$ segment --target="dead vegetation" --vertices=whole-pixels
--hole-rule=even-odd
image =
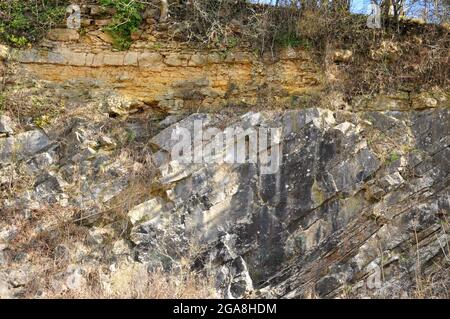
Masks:
[[[210,299],[217,298],[214,287],[210,279],[201,274],[192,273],[191,271],[186,272],[182,271],[169,273],[161,271],[157,271],[149,273],[138,267],[132,265],[127,268],[119,270],[112,282],[112,286],[108,289],[105,289],[100,282],[101,271],[89,273],[87,286],[83,290],[77,291],[67,291],[60,293],[48,293],[43,298],[78,299]]]
[[[160,269],[148,269],[144,264],[136,263],[130,260],[119,262],[117,271],[111,272],[109,265],[111,248],[106,243],[102,250],[88,244],[89,240],[89,227],[84,226],[75,220],[77,213],[73,208],[66,208],[56,205],[50,205],[32,211],[31,217],[27,218],[17,210],[6,210],[1,214],[0,225],[4,230],[6,225],[12,225],[16,228],[15,235],[7,251],[9,258],[8,271],[19,270],[25,261],[32,261],[33,267],[27,270],[33,275],[25,284],[20,294],[20,298],[56,298],[71,299],[88,298],[105,299],[126,298],[149,299],[188,298],[216,298],[213,277],[205,273],[192,270],[188,258],[183,258],[178,267],[168,271]],[[83,272],[83,278],[82,285],[76,289],[67,289],[66,285],[68,272],[75,265],[80,265]],[[81,251],[85,261],[79,260]]]
[[[391,14],[383,11],[380,30],[367,28],[367,16],[350,13],[350,1],[332,1],[327,4],[320,1],[276,1],[276,5],[256,4],[248,1],[208,0],[197,0],[187,2],[171,0],[167,31],[171,38],[191,45],[228,51],[237,47],[255,52],[258,55],[269,55],[275,59],[280,50],[287,47],[301,48],[313,51],[318,63],[327,70],[334,61],[337,65],[339,81],[330,81],[328,89],[343,92],[348,102],[356,95],[384,93],[393,91],[416,92],[429,89],[434,86],[448,87],[450,70],[449,55],[450,44],[449,29],[445,24],[448,18],[445,3],[436,3],[443,10],[430,13],[429,20],[442,23],[427,24],[399,14],[403,5],[398,1],[393,4],[395,10]],[[350,51],[350,59],[333,61],[332,53],[337,49]],[[390,5],[381,0],[383,8]]]

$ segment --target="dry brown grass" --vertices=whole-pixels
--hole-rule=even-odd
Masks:
[[[60,290],[56,288],[60,284],[64,285],[65,277],[60,277],[66,272],[69,265],[79,262],[73,254],[76,249],[76,245],[83,245],[86,240],[88,228],[73,222],[73,218],[76,214],[74,211],[55,206],[44,209],[34,211],[33,217],[28,220],[21,218],[18,212],[10,210],[2,214],[2,224],[10,223],[18,227],[18,234],[10,244],[10,252],[12,256],[27,253],[27,259],[31,264],[30,272],[32,279],[26,284],[20,298],[34,298],[93,299],[157,299],[180,298],[215,298],[214,280],[209,274],[202,272],[197,272],[190,269],[190,263],[185,259],[181,266],[169,272],[158,270],[148,272],[145,265],[133,262],[120,262],[117,271],[110,273],[108,260],[99,260],[94,264],[87,266],[87,272],[82,275],[86,282],[80,290],[75,291],[67,289]],[[20,269],[22,262],[13,262],[8,265],[8,269]],[[37,225],[46,225],[45,229],[37,232]],[[61,246],[68,250],[68,255],[61,254]],[[91,247],[91,252],[99,248]]]
[[[103,297],[114,298],[165,299],[169,299],[173,298],[180,299],[191,299],[212,298],[216,297],[211,278],[188,270],[181,270],[178,274],[173,272],[171,273],[165,273],[161,271],[157,271],[146,276],[140,276],[133,278],[128,282],[130,286],[124,291],[118,291],[110,293],[106,293]]]
[[[87,276],[87,285],[78,291],[66,291],[58,293],[50,290],[46,293],[45,298],[78,299],[208,299],[217,298],[212,278],[206,275],[193,272],[187,269],[183,269],[176,272],[166,272],[158,270],[153,272],[147,272],[144,266],[139,264],[129,264],[125,267],[121,268],[107,279],[100,279],[105,276],[102,275],[100,270],[90,272]]]
[[[42,208],[31,210],[31,216],[26,218],[20,209],[4,209],[0,217],[0,228],[5,225],[13,225],[17,228],[15,237],[10,241],[8,248],[9,262],[6,266],[6,269],[19,269],[31,262],[27,271],[33,276],[24,288],[21,297],[33,297],[40,290],[44,290],[49,288],[51,284],[51,278],[56,274],[64,271],[71,262],[70,247],[73,247],[75,243],[80,243],[85,241],[87,234],[87,229],[73,222],[73,218],[76,214],[76,210],[62,207],[58,205],[42,205]]]

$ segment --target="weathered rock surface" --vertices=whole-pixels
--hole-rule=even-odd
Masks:
[[[50,141],[43,131],[37,130],[17,134],[16,136],[5,138],[0,138],[0,164],[6,164],[11,163],[33,155],[43,150],[50,145]]]
[[[308,108],[303,99],[318,92],[322,84],[322,74],[311,58],[301,50],[282,52],[278,61],[253,59],[250,53],[232,50],[225,53],[185,50],[160,50],[137,43],[127,52],[112,52],[109,39],[100,33],[90,34],[74,43],[77,35],[53,30],[53,39],[62,43],[48,42],[45,48],[18,50],[0,47],[0,84],[9,101],[19,100],[15,108],[6,110],[0,119],[0,298],[33,297],[83,293],[94,282],[110,293],[129,293],[131,281],[139,291],[146,289],[144,279],[149,273],[178,274],[185,267],[202,276],[212,276],[217,296],[229,298],[260,297],[292,298],[401,297],[433,296],[448,297],[448,235],[450,148],[448,93],[442,90],[355,97],[354,101],[346,101],[341,93],[330,93],[322,107]],[[207,164],[197,151],[200,161],[184,163],[172,158],[172,151],[179,141],[171,139],[174,131],[182,131],[196,139],[195,121],[202,121],[203,134],[209,130],[281,128],[281,134],[257,153],[259,159],[280,150],[280,166],[268,175],[262,163],[227,163],[219,158],[231,155],[235,145],[215,150]],[[334,62],[344,65],[353,58],[351,52],[341,51],[334,55]],[[246,150],[260,144],[248,137],[244,144]],[[212,141],[197,143],[205,150],[215,148]],[[59,102],[52,110],[49,96]],[[17,118],[17,109],[28,114]],[[273,111],[259,111],[269,104]]]
[[[252,53],[239,51],[220,54],[216,52],[202,51],[193,52],[187,48],[181,51],[159,50],[152,48],[136,48],[126,52],[116,52],[102,45],[95,49],[91,40],[86,43],[70,43],[79,39],[78,31],[70,29],[53,29],[49,34],[49,39],[60,42],[50,44],[52,48],[40,47],[24,50],[11,49],[10,60],[20,63],[20,68],[32,75],[64,87],[66,82],[77,80],[94,80],[106,87],[114,89],[117,93],[150,106],[156,106],[169,112],[178,114],[190,112],[192,108],[215,109],[231,104],[255,106],[260,103],[280,99],[289,101],[292,95],[313,93],[321,87],[321,76],[318,66],[314,64],[312,58],[304,51],[295,51],[289,55],[283,55],[277,60],[268,59],[261,61],[255,60]],[[90,37],[105,38],[97,32]]]
[[[449,110],[419,113],[396,113],[382,112],[376,115],[392,121],[374,123],[382,131],[410,131],[411,150],[392,163],[375,152],[378,147],[369,137],[378,130],[349,114],[316,109],[280,113],[260,113],[261,119],[257,125],[283,127],[283,161],[279,173],[272,175],[261,175],[257,165],[188,165],[181,168],[183,175],[169,181],[171,187],[166,194],[175,207],[158,213],[160,219],[168,218],[171,229],[162,230],[178,235],[180,241],[199,241],[211,248],[222,245],[221,253],[209,254],[213,261],[219,264],[233,263],[238,256],[243,256],[251,278],[258,288],[269,288],[273,297],[305,297],[313,291],[320,297],[340,296],[349,284],[352,289],[347,292],[356,296],[388,294],[394,296],[402,291],[408,293],[414,282],[406,278],[413,276],[415,245],[424,246],[420,250],[421,267],[425,267],[431,260],[443,258],[438,248],[448,236],[447,230],[440,225],[441,215],[448,213],[449,131]],[[139,254],[165,244],[157,240],[158,232],[149,232],[149,223],[143,223],[134,230],[134,236],[139,238],[136,249]],[[171,130],[189,125],[185,120],[162,132],[153,139],[162,151],[167,151],[171,145],[166,145]],[[374,289],[365,279],[375,267],[391,275],[378,279],[379,289]],[[414,243],[414,225],[425,219],[428,226],[422,225],[427,242]],[[221,282],[233,282],[229,271],[220,270]],[[378,186],[384,194],[374,198],[369,191]],[[400,279],[403,289],[390,290]],[[166,172],[161,169],[161,182],[166,183]],[[220,240],[224,235],[233,239],[226,244]],[[165,158],[171,167],[169,154],[157,158]],[[352,123],[341,120],[350,115]],[[405,254],[411,256],[401,261]],[[186,119],[192,121],[199,116]],[[229,286],[224,291],[229,294]]]
[[[425,276],[438,272],[432,264],[445,259],[448,231],[445,220],[449,210],[449,113],[447,109],[416,112],[371,112],[359,114],[321,109],[306,109],[281,112],[250,113],[240,116],[195,114],[171,125],[152,138],[153,161],[158,169],[157,183],[164,192],[128,209],[128,216],[132,226],[128,239],[137,260],[153,269],[161,268],[169,270],[177,267],[178,259],[193,245],[204,247],[193,266],[197,269],[211,267],[216,272],[217,288],[224,297],[238,298],[255,293],[259,296],[282,297],[394,296],[398,297],[413,296],[418,273]],[[99,203],[106,203],[125,192],[130,183],[119,163],[112,164],[112,139],[94,133],[94,125],[79,120],[66,134],[66,140],[79,147],[60,149],[56,155],[43,154],[35,158],[34,171],[52,172],[38,175],[32,194],[2,205],[31,205],[32,200],[63,203],[87,208],[83,222],[99,213]],[[275,174],[263,175],[259,164],[182,164],[172,161],[170,152],[175,142],[171,140],[172,131],[181,127],[193,130],[193,121],[203,119],[204,129],[225,123],[230,127],[282,127],[280,144],[282,152],[281,166]],[[40,131],[32,131],[1,139],[3,164],[10,161],[15,148],[23,159],[40,152],[53,142]],[[85,284],[81,271],[73,270],[65,280],[67,288],[76,290]],[[89,244],[101,245],[106,232],[97,230],[89,236]],[[129,256],[127,245],[122,239],[113,248],[122,256]],[[81,179],[77,197],[65,191]],[[109,172],[102,178],[95,165],[109,165]],[[391,137],[390,143],[380,137],[381,131]],[[14,240],[5,235],[3,241],[9,242]],[[398,156],[392,157],[389,152],[399,152]],[[81,169],[81,175],[72,175]]]

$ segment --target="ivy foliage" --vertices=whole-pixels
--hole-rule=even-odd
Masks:
[[[114,8],[116,12],[112,18],[112,23],[107,26],[106,30],[110,33],[114,40],[114,48],[121,50],[126,50],[131,46],[132,42],[131,36],[132,32],[136,31],[141,24],[143,19],[141,13],[144,8],[144,5],[138,1],[134,0],[100,0],[101,5]]]
[[[69,3],[67,0],[8,0],[6,1],[0,0],[0,41],[16,47],[23,47],[40,40],[46,33],[49,29],[63,22],[65,17],[65,9]]]

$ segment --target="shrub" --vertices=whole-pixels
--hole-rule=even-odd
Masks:
[[[11,0],[7,1],[0,1],[0,40],[16,47],[22,47],[34,42],[39,41],[46,33],[50,28],[58,24],[62,23],[65,16],[65,7],[69,4],[67,0],[47,0],[43,1],[27,0]]]
[[[113,22],[109,25],[108,25],[106,30],[111,34],[114,40],[114,48],[121,50],[127,50],[132,44],[131,36],[132,32],[136,31],[142,22],[141,10],[144,8],[143,4],[134,0],[100,0],[100,4],[116,9],[116,13],[113,17]]]

